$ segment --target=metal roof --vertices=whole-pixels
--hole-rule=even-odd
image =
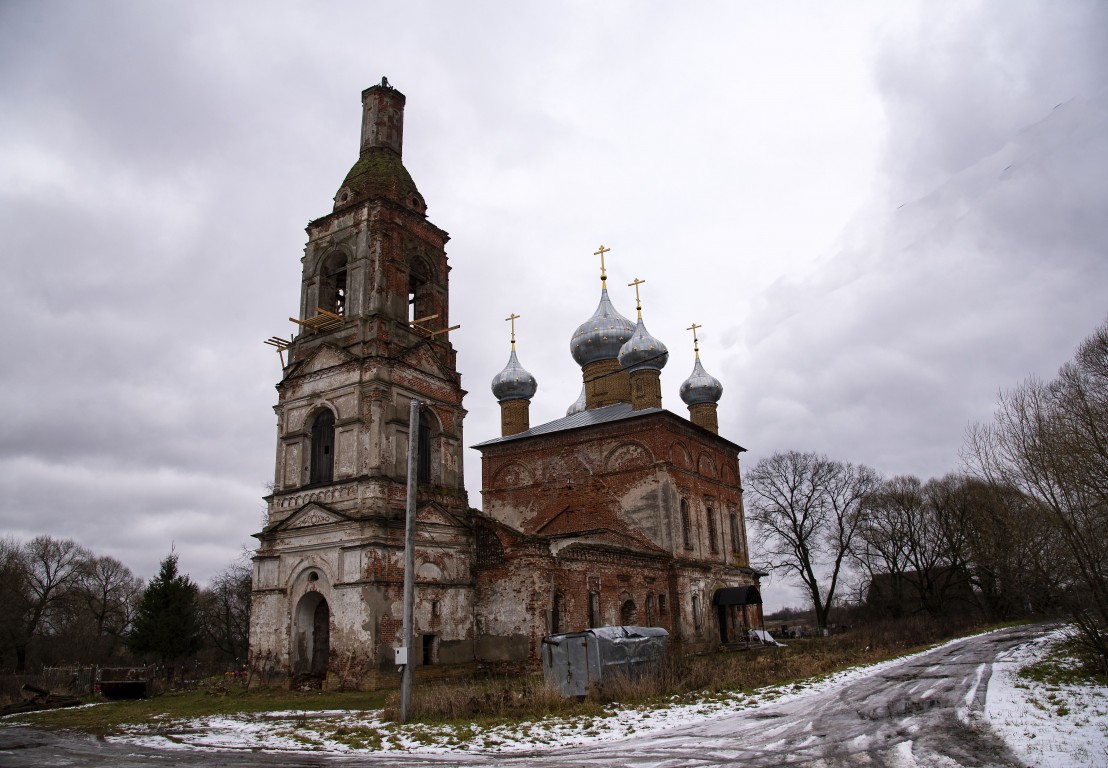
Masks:
[[[721,606],[738,605],[751,605],[749,604],[762,605],[762,599],[756,586],[742,586],[740,587],[726,587],[718,589],[713,598],[713,605]]]
[[[491,439],[477,444],[471,447],[477,448],[533,436],[554,433],[566,430],[612,422],[657,413],[668,413],[664,408],[648,408],[634,411],[630,403],[617,403],[612,405],[583,411],[533,427],[526,431],[512,435]]]

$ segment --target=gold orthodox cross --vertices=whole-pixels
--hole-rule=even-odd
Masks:
[[[595,255],[599,255],[601,260],[601,277],[602,283],[606,283],[606,274],[604,256],[605,253],[610,251],[611,249],[600,244],[599,250],[593,254]]]
[[[693,322],[693,324],[685,330],[692,330],[694,337],[694,352],[697,360],[699,356],[698,347],[698,342],[696,330],[703,326]]]
[[[505,318],[505,321],[509,321],[511,324],[511,340],[512,350],[515,351],[515,336],[514,323],[515,319],[519,319],[521,317],[519,315],[513,312],[508,318]]]
[[[635,287],[636,299],[636,307],[640,320],[641,318],[641,302],[639,292],[639,285],[643,284],[647,281],[636,278],[632,282],[627,285]]]

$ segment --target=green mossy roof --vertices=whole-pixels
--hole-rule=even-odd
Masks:
[[[349,187],[352,197],[338,206],[343,207],[371,198],[381,197],[408,204],[412,196],[419,194],[416,185],[397,154],[387,149],[376,147],[369,149],[361,156],[348,173],[340,189]]]

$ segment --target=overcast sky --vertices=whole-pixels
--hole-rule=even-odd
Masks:
[[[676,391],[694,364],[689,324],[699,322],[703,364],[724,383],[720,433],[747,448],[746,467],[779,449],[809,450],[924,479],[957,470],[966,425],[989,418],[998,392],[1032,374],[1049,378],[1108,312],[1108,3],[816,3],[40,2],[0,1],[0,392],[0,535],[71,537],[149,577],[174,545],[184,570],[202,583],[232,560],[259,530],[275,452],[277,356],[262,340],[294,330],[305,223],[331,211],[332,197],[358,153],[361,90],[385,77],[407,96],[404,158],[436,224],[450,233],[453,340],[467,395],[466,445],[499,435],[499,414],[488,384],[508,359],[508,313],[518,312],[519,358],[539,381],[531,424],[559,418],[581,389],[568,338],[598,303],[596,246],[607,244],[611,295],[619,311],[633,318],[632,278],[641,278],[645,323],[672,353],[662,378],[664,406],[687,415]],[[480,506],[480,454],[466,451],[470,504]],[[776,583],[766,590],[768,608],[795,601]]]

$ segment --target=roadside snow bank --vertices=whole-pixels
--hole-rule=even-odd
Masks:
[[[1019,677],[1019,670],[1044,658],[1055,644],[1063,639],[1065,630],[1061,629],[997,656],[987,691],[985,714],[991,725],[1030,768],[1097,768],[1108,765],[1108,691],[1100,687],[1046,684]]]

